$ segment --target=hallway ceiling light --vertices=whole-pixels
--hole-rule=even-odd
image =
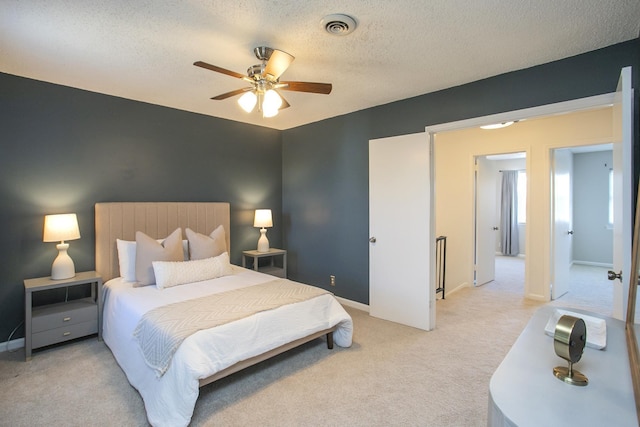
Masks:
[[[515,123],[514,121],[508,121],[506,122],[505,122],[493,124],[481,126],[479,126],[483,129],[489,130],[494,129],[498,129],[506,127],[511,125]]]

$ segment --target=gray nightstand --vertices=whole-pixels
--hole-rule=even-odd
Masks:
[[[243,267],[247,268],[247,259],[252,258],[253,262],[250,268],[252,268],[257,271],[283,278],[287,278],[287,251],[282,249],[270,248],[268,252],[261,252],[254,250],[243,251],[242,266]],[[269,258],[269,265],[260,265],[260,258]]]
[[[53,280],[49,277],[36,278],[24,280],[25,296],[25,359],[30,361],[33,349],[97,333],[98,339],[102,341],[102,277],[95,271],[79,272],[73,278],[58,280]],[[91,297],[84,298],[40,306],[32,307],[32,296],[34,292],[81,285],[91,284]]]

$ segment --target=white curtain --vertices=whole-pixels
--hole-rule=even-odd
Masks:
[[[510,170],[502,171],[501,212],[501,243],[503,255],[514,256],[518,255],[519,251],[518,224],[518,220],[517,208],[518,204],[517,193],[518,171]]]

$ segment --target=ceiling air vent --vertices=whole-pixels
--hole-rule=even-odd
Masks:
[[[347,15],[341,14],[332,14],[324,17],[321,21],[321,25],[323,29],[327,32],[332,35],[341,36],[347,35],[351,33],[356,29],[357,25],[356,21],[351,17]]]

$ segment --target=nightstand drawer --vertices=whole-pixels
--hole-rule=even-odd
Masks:
[[[37,333],[58,328],[62,328],[86,322],[93,322],[96,326],[98,315],[97,304],[89,298],[62,303],[52,304],[41,308],[39,307],[34,308],[32,320],[32,333]]]
[[[97,323],[94,321],[90,321],[63,327],[32,334],[32,348],[37,348],[53,344],[58,343],[92,334],[97,333]]]

